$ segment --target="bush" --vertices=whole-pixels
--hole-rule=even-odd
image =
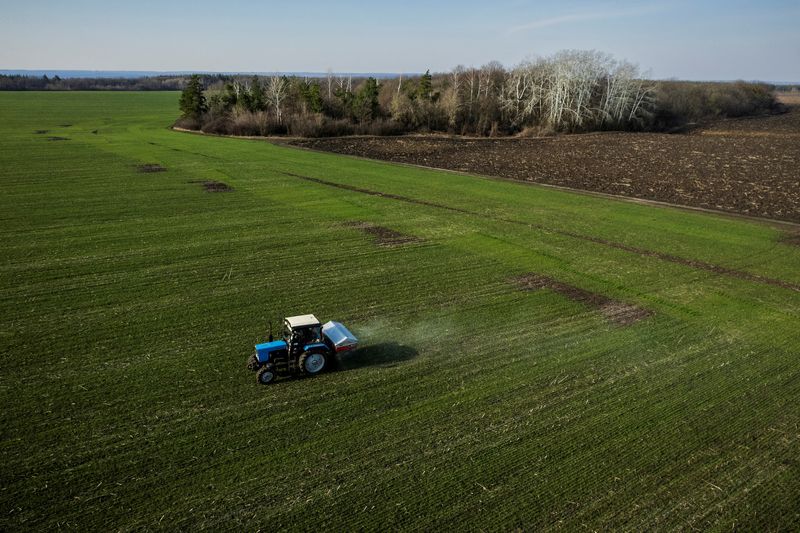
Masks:
[[[330,137],[336,137],[352,135],[363,135],[390,136],[401,135],[406,132],[402,125],[392,120],[378,119],[360,124],[355,124],[347,119],[332,119],[318,114],[292,117],[289,124],[289,134],[294,136],[311,138]]]
[[[764,84],[743,82],[728,83],[718,82],[685,82],[670,81],[659,83],[656,92],[655,109],[652,128],[656,130],[681,130],[688,124],[723,118],[729,118],[781,112],[781,107],[776,100],[770,86]]]
[[[201,130],[201,125],[200,121],[195,118],[185,117],[181,117],[173,123],[173,127],[185,129],[190,130]]]
[[[360,125],[356,128],[356,133],[360,135],[387,136],[396,136],[406,134],[406,129],[401,124],[393,120],[378,119],[366,124]]]
[[[230,122],[227,116],[223,115],[218,115],[206,114],[203,118],[201,130],[206,133],[225,135],[230,134]]]
[[[290,135],[309,138],[330,137],[353,135],[355,132],[355,126],[347,119],[330,119],[321,115],[294,116],[290,121],[288,130]]]
[[[244,136],[260,136],[266,125],[258,115],[247,111],[234,113],[231,117],[229,129],[229,133],[233,135]]]
[[[209,112],[202,117],[202,132],[222,135],[255,136],[284,135],[288,132],[285,125],[280,124],[265,112],[236,111],[231,114]]]

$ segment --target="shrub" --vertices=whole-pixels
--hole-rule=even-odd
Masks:
[[[356,129],[356,133],[360,135],[389,136],[396,136],[406,134],[406,129],[399,123],[390,119],[379,119],[363,125],[359,125]]]
[[[201,123],[198,119],[191,117],[181,117],[173,123],[173,127],[185,129],[190,130],[201,130]]]
[[[268,114],[261,111],[254,112],[248,111],[238,111],[232,115],[230,127],[230,133],[234,135],[245,136],[266,136],[271,134],[275,130],[272,126],[272,122]]]
[[[718,82],[688,82],[668,81],[659,83],[656,90],[655,108],[652,129],[661,130],[681,130],[688,124],[701,122],[721,118],[730,118],[779,112],[782,110],[769,86],[764,84],[743,82],[728,83]]]
[[[230,133],[230,121],[226,115],[218,115],[206,114],[203,119],[201,129],[204,133],[208,133],[225,135]]]
[[[271,115],[262,111],[254,112],[238,110],[231,113],[220,113],[208,112],[203,117],[201,128],[203,132],[216,134],[246,136],[258,136],[283,135],[287,133],[286,126],[278,123]]]

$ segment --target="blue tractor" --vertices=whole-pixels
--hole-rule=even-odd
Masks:
[[[314,376],[331,367],[337,354],[356,349],[358,342],[357,338],[342,324],[332,321],[322,324],[313,314],[288,317],[284,319],[282,340],[274,340],[270,332],[269,342],[255,345],[255,352],[248,360],[248,368],[256,373],[258,383],[266,385],[273,382],[278,376],[289,375],[297,375]]]

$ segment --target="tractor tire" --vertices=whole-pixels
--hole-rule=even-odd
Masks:
[[[274,367],[270,364],[266,364],[259,369],[256,375],[257,382],[260,384],[265,385],[269,384],[275,381],[276,375]]]
[[[256,356],[256,354],[251,354],[251,355],[248,359],[247,364],[247,368],[252,371],[255,371],[259,369],[260,364]]]
[[[299,359],[299,368],[302,374],[312,376],[319,374],[328,367],[328,361],[330,357],[327,352],[319,350],[304,352]]]

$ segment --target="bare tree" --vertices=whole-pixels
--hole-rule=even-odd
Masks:
[[[501,107],[513,126],[536,124],[547,126],[555,130],[582,130],[606,126],[617,127],[627,127],[639,123],[647,116],[652,105],[653,86],[644,81],[635,66],[626,62],[616,62],[608,55],[592,51],[563,51],[550,58],[523,63],[510,72],[502,90]]]
[[[270,78],[266,88],[266,95],[269,102],[275,109],[276,117],[279,123],[282,123],[282,119],[283,105],[288,93],[288,80],[282,76],[275,75]]]
[[[490,62],[482,66],[479,71],[480,80],[479,84],[482,88],[484,98],[489,98],[492,92],[496,90],[498,86],[502,81],[505,70],[502,64],[498,61],[490,61]]]
[[[445,91],[441,99],[441,105],[447,116],[448,122],[450,128],[456,128],[459,117],[459,113],[463,106],[463,91],[464,87],[463,80],[466,69],[463,65],[459,65],[452,69],[449,77],[450,85]]]
[[[474,67],[470,67],[467,73],[468,99],[468,103],[471,108],[475,98],[475,90],[477,86],[479,92],[480,88],[477,78],[477,72]]]

